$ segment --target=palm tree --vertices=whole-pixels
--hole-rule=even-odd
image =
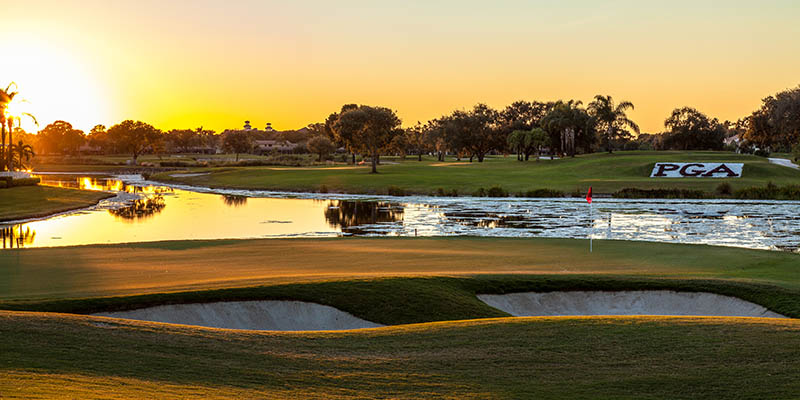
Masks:
[[[2,132],[0,144],[0,171],[6,170],[6,130],[6,112],[8,105],[13,99],[17,92],[13,92],[10,90],[13,84],[13,82],[7,86],[5,90],[0,90],[0,129]]]
[[[25,144],[20,140],[17,145],[10,145],[11,157],[9,163],[10,168],[12,169],[16,166],[17,169],[25,169],[25,162],[29,161],[35,154],[31,145]]]
[[[606,143],[608,152],[612,154],[612,141],[615,137],[623,135],[628,136],[627,131],[623,128],[628,127],[638,134],[640,133],[639,126],[627,117],[626,110],[630,109],[634,109],[634,104],[628,101],[621,101],[616,107],[611,96],[596,95],[594,100],[588,105],[588,109],[592,116],[599,122],[604,124],[606,128]]]
[[[560,152],[574,157],[575,153],[575,139],[576,133],[582,129],[581,123],[584,121],[580,118],[581,113],[585,114],[584,110],[580,108],[582,101],[570,100],[566,102],[559,100],[543,118],[541,124],[544,129],[549,132],[551,144],[551,160],[554,155],[553,148],[557,148]]]
[[[0,144],[0,170],[12,170],[13,155],[12,151],[13,143],[13,123],[16,118],[18,125],[22,116],[29,116],[38,126],[38,122],[34,116],[28,113],[20,113],[20,115],[9,115],[7,111],[9,105],[19,92],[11,91],[12,85],[16,90],[16,83],[12,82],[4,90],[0,89],[0,129],[2,132]],[[6,126],[8,129],[8,146],[6,146]]]

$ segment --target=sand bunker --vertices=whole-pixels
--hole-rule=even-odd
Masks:
[[[685,316],[728,316],[751,317],[786,318],[759,305],[736,298],[709,293],[662,291],[626,291],[620,292],[598,291],[567,291],[539,293],[532,292],[497,295],[478,295],[479,299],[491,306],[515,316],[566,316],[589,315],[662,315]]]
[[[312,303],[296,301],[239,301],[208,303],[165,305],[127,311],[98,313],[92,315],[137,320],[233,329],[291,331],[324,330],[340,330],[378,327],[383,326],[356,317],[333,307]]]

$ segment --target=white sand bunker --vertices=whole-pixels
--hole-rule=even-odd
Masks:
[[[724,316],[786,318],[759,305],[733,297],[701,292],[677,292],[676,291],[574,291],[538,293],[534,292],[497,295],[478,295],[479,299],[491,306],[515,316],[567,316],[590,315],[661,315],[684,316]]]
[[[332,307],[313,303],[294,301],[238,301],[226,302],[165,305],[126,311],[97,313],[92,315],[137,320],[233,329],[291,331],[330,330],[341,330],[380,327],[381,325],[364,320]]]

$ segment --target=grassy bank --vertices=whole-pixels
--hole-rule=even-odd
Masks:
[[[280,167],[216,168],[197,170],[208,175],[174,178],[169,171],[152,177],[161,181],[219,188],[235,188],[317,192],[321,191],[386,194],[391,186],[405,193],[473,195],[481,189],[487,190],[496,185],[512,195],[540,189],[550,189],[567,193],[584,192],[590,185],[598,194],[610,194],[625,188],[655,189],[666,188],[697,190],[714,194],[719,183],[728,182],[733,190],[754,186],[765,186],[769,181],[780,186],[800,183],[800,171],[772,164],[766,158],[723,152],[620,152],[610,155],[605,153],[586,155],[567,159],[518,162],[512,157],[490,157],[483,163],[450,160],[446,162],[387,159],[379,168],[379,174],[370,174],[368,166],[322,166],[298,168]],[[653,179],[649,177],[655,162],[717,162],[722,161],[744,163],[743,177],[734,179],[665,179]]]
[[[7,221],[20,219],[41,217],[61,212],[87,207],[95,204],[105,198],[114,196],[108,193],[42,186],[24,186],[4,189],[0,189],[0,221]]]
[[[800,392],[800,322],[793,320],[714,318],[626,317],[493,319],[412,325],[351,332],[287,333],[229,331],[65,315],[0,312],[0,355],[0,391],[5,395],[26,397],[185,398],[620,398],[789,398]]]
[[[594,274],[683,279],[724,279],[778,286],[791,289],[800,289],[800,254],[713,246],[595,240],[594,253],[589,253],[586,240],[533,238],[332,238],[328,239],[288,239],[181,241],[8,250],[0,252],[0,296],[2,300],[49,299],[125,295],[200,289],[211,289],[341,279],[410,276],[458,276],[482,274]]]

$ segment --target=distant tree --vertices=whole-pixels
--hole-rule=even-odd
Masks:
[[[199,144],[201,147],[208,148],[215,150],[219,147],[219,135],[216,135],[214,130],[208,130],[200,126],[194,130],[198,137]]]
[[[418,161],[422,161],[422,154],[426,151],[428,142],[427,143],[426,137],[429,127],[427,126],[422,126],[418,120],[417,124],[404,130],[404,141],[410,150],[418,155]]]
[[[130,153],[132,156],[132,162],[136,164],[139,156],[149,149],[152,150],[158,148],[163,139],[161,131],[146,123],[139,121],[126,120],[109,128],[107,132],[109,140],[115,148],[124,153]]]
[[[450,121],[448,116],[446,116],[441,118],[429,121],[426,125],[427,127],[427,133],[425,136],[426,146],[434,150],[437,156],[437,161],[445,161],[445,155],[450,151],[459,149],[459,146],[453,142],[455,142],[457,138],[453,130],[449,128]]]
[[[61,120],[57,120],[43,128],[38,134],[39,144],[46,152],[65,154],[75,154],[86,139],[81,130],[74,129],[70,123]]]
[[[549,112],[541,119],[541,126],[547,133],[549,137],[549,145],[551,149],[551,156],[558,152],[572,156],[576,155],[576,146],[581,146],[585,152],[590,152],[595,139],[595,119],[588,114],[586,110],[580,107],[582,103],[578,101],[570,100],[566,102],[559,100],[551,106]]]
[[[246,153],[252,150],[253,143],[250,135],[245,131],[240,131],[227,131],[223,133],[222,146],[224,151],[231,153],[235,153],[236,157],[236,162],[239,162],[239,153]]]
[[[188,152],[190,148],[200,145],[200,139],[199,135],[195,130],[189,129],[174,129],[169,131],[165,134],[165,138],[170,147],[180,152]]]
[[[617,139],[625,139],[631,137],[628,127],[638,134],[640,130],[638,125],[627,117],[626,110],[634,110],[634,104],[628,101],[623,101],[616,105],[611,96],[596,95],[594,99],[588,106],[588,112],[598,123],[604,131],[603,140],[610,155],[613,150],[613,142]]]
[[[498,112],[484,104],[478,104],[468,112],[459,110],[442,119],[443,125],[452,150],[468,155],[471,163],[476,156],[479,162],[483,162],[485,155],[493,150],[505,147],[503,135],[498,122]]]
[[[796,88],[783,91],[774,96],[770,96],[762,100],[762,106],[748,117],[746,130],[742,138],[747,142],[756,145],[762,148],[788,150],[794,145],[800,142],[800,85]]]
[[[695,109],[690,107],[684,107],[682,108],[676,108],[665,121],[664,125],[667,130],[664,134],[663,141],[664,147],[669,149],[686,150],[721,150],[724,144],[723,142],[727,128],[720,123],[716,118],[712,119]]]
[[[311,153],[318,154],[318,161],[322,161],[324,157],[336,150],[335,144],[326,136],[322,135],[318,135],[313,137],[306,142],[306,146]]]
[[[352,163],[355,164],[355,151],[347,146],[337,134],[334,130],[334,126],[339,118],[340,115],[348,111],[358,109],[359,106],[355,104],[345,104],[338,113],[331,113],[325,121],[322,129],[325,135],[338,147],[346,147],[349,152],[352,153]]]
[[[537,155],[541,148],[549,143],[549,137],[543,129],[537,127],[529,130],[514,130],[507,138],[509,148],[513,149],[516,152],[518,161],[528,161],[530,155],[536,153]]]
[[[111,151],[111,146],[109,142],[107,131],[105,125],[99,124],[93,127],[90,131],[86,138],[90,146],[95,147],[99,147],[101,151],[105,153]]]
[[[328,136],[329,139],[332,139],[331,135],[327,135],[327,127],[325,123],[312,123],[307,126],[307,130],[314,136]]]
[[[535,101],[531,102],[519,100],[511,104],[498,113],[498,123],[499,127],[502,131],[502,135],[506,137],[506,143],[508,143],[508,136],[515,131],[529,131],[534,128],[540,126],[542,118],[545,116],[552,106],[552,104],[543,103]]]
[[[354,153],[366,154],[370,156],[372,165],[372,173],[377,173],[377,165],[380,155],[388,149],[394,137],[402,133],[400,128],[401,121],[392,110],[384,107],[374,107],[362,105],[354,109],[350,109],[339,114],[333,126],[333,130],[338,140]]]
[[[391,142],[387,149],[387,153],[398,155],[400,156],[401,160],[405,160],[407,155],[409,151],[410,144],[409,144],[405,135],[405,131],[404,130],[393,137]]]

